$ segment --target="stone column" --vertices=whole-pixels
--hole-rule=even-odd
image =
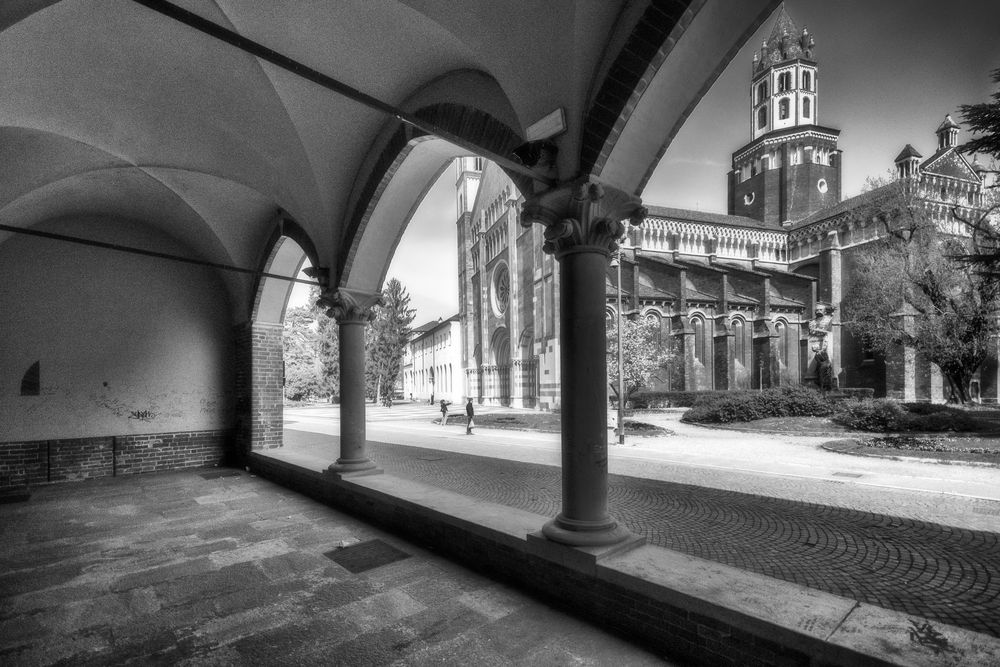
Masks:
[[[320,306],[328,308],[327,315],[336,319],[339,327],[340,393],[340,457],[327,469],[331,472],[342,473],[375,470],[375,464],[367,457],[366,448],[365,363],[365,327],[374,317],[373,307],[380,303],[381,295],[345,288],[323,293],[319,301]]]
[[[632,534],[609,515],[607,499],[607,450],[608,446],[606,392],[607,378],[605,312],[605,278],[611,254],[624,232],[623,218],[639,225],[645,214],[639,199],[602,183],[593,177],[586,177],[535,196],[525,202],[521,216],[521,225],[541,224],[545,227],[543,251],[554,255],[560,266],[560,323],[562,494],[562,512],[542,528],[543,535],[551,541],[574,546],[595,546],[615,544],[629,539]]]

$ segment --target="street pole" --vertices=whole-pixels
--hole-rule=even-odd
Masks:
[[[625,445],[624,418],[624,396],[622,328],[622,292],[621,251],[620,247],[617,251],[617,310],[617,336],[618,340],[617,349],[618,391],[617,421],[618,441],[620,445]]]

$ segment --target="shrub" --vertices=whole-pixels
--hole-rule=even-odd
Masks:
[[[650,409],[676,407],[690,407],[705,397],[729,395],[734,392],[726,391],[668,391],[664,392],[644,392],[633,395],[629,402],[634,409]]]
[[[839,403],[835,413],[832,417],[832,421],[855,430],[882,432],[904,430],[904,425],[906,412],[899,403],[882,399],[865,399],[863,400],[849,400]]]
[[[700,398],[682,417],[682,421],[710,423],[727,423],[739,421],[749,421],[773,417],[804,416],[825,416],[831,413],[831,406],[817,390],[803,386],[790,386],[755,391],[712,392]]]
[[[859,401],[844,401],[838,405],[832,421],[855,430],[879,432],[908,431],[927,431],[931,432],[976,430],[976,420],[963,410],[943,405],[920,403],[903,404],[884,399],[868,399]]]

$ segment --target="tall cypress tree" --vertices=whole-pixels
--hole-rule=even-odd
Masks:
[[[391,396],[394,391],[402,369],[403,356],[411,331],[410,325],[415,318],[415,310],[409,307],[410,297],[406,289],[398,279],[393,278],[388,281],[382,293],[382,303],[377,309],[375,319],[369,327],[366,337],[366,383],[369,396],[377,400],[387,395]]]

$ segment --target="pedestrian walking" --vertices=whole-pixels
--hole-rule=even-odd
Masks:
[[[444,426],[446,425],[448,416],[448,405],[450,405],[450,402],[448,402],[443,399],[440,400],[441,421],[441,425]]]
[[[472,435],[473,433],[474,421],[473,423],[474,415],[474,408],[473,403],[471,397],[469,397],[466,406],[467,422],[467,426],[466,435]]]

